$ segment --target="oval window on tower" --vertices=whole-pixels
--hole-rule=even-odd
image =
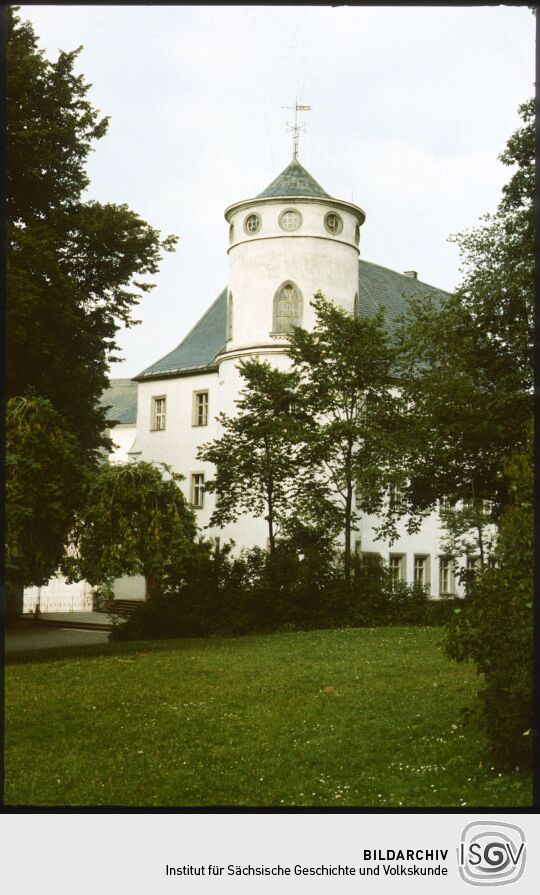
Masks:
[[[337,213],[333,212],[329,212],[324,219],[324,223],[326,228],[328,232],[334,235],[341,233],[343,226],[343,222],[341,218]]]
[[[296,230],[302,225],[302,216],[296,209],[287,209],[280,214],[279,219],[279,225],[283,230],[291,232]]]
[[[261,224],[261,220],[259,214],[253,213],[246,218],[244,222],[244,229],[247,234],[252,234],[256,233],[260,230]]]

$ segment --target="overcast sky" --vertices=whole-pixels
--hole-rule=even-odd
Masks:
[[[22,6],[20,15],[31,20],[49,59],[83,44],[77,68],[92,85],[90,100],[111,119],[109,131],[91,157],[89,198],[127,204],[165,234],[173,232],[181,237],[175,255],[165,255],[155,290],[143,299],[136,315],[143,324],[120,334],[123,362],[113,365],[112,376],[133,376],[177,345],[227,283],[228,227],[222,214],[227,205],[260,193],[291,160],[292,142],[286,126],[294,100],[312,105],[300,143],[300,161],[329,194],[359,204],[367,214],[361,241],[361,257],[400,271],[415,268],[423,281],[451,290],[460,282],[458,249],[447,242],[448,235],[474,226],[483,213],[494,210],[510,172],[496,159],[511,132],[520,125],[516,107],[532,95],[534,75],[534,17],[526,7],[356,7]]]

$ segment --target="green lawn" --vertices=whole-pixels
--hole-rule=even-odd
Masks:
[[[447,661],[439,647],[441,629],[387,628],[284,633],[239,638],[140,642],[49,651],[13,656],[6,672],[5,800],[7,804],[165,806],[222,805],[255,806],[518,806],[531,804],[531,780],[518,774],[501,776],[486,765],[483,739],[475,725],[463,723],[461,709],[475,705],[478,682],[474,667]]]

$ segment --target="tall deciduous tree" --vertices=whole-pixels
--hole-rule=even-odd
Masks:
[[[519,108],[524,124],[510,139],[500,159],[515,169],[494,215],[487,215],[479,228],[453,238],[461,250],[464,279],[456,293],[441,305],[428,298],[414,300],[396,339],[400,382],[408,411],[410,441],[404,459],[410,479],[403,511],[427,511],[440,496],[494,500],[494,519],[509,498],[502,470],[505,457],[525,445],[532,411],[532,372],[534,268],[534,108],[532,100]]]
[[[56,62],[46,60],[30,23],[21,21],[14,6],[8,10],[7,85],[8,212],[7,397],[31,395],[47,400],[56,415],[54,425],[76,440],[80,468],[92,468],[107,445],[105,412],[98,401],[107,383],[108,365],[116,348],[115,337],[120,324],[133,325],[132,308],[152,286],[146,276],[156,273],[163,251],[173,250],[175,237],[165,238],[126,206],[82,200],[89,183],[85,165],[94,143],[105,135],[108,122],[87,100],[89,85],[74,71],[80,50],[60,53]],[[71,519],[77,500],[66,464],[63,489],[61,465],[55,477],[58,495]],[[37,517],[29,501],[37,489],[14,487],[10,498],[27,501],[27,506],[14,508],[20,519]],[[26,544],[34,544],[43,570],[48,539],[45,523],[41,544],[34,529]],[[54,569],[58,553],[49,551],[49,572]],[[22,470],[20,453],[12,469],[13,475]],[[32,466],[35,477],[41,477],[37,456]],[[40,501],[39,516],[47,515],[45,504]],[[50,504],[51,525],[57,526],[52,520],[56,504]]]
[[[526,451],[513,453],[505,462],[503,470],[508,486],[509,500],[501,516],[496,554],[497,566],[488,569],[470,583],[468,599],[461,610],[455,613],[446,633],[445,646],[449,656],[459,661],[473,659],[483,677],[480,695],[482,702],[482,714],[493,758],[501,767],[529,769],[532,763],[533,685],[533,475],[531,443]]]
[[[30,395],[8,399],[6,419],[7,448],[6,453],[6,579],[10,587],[8,605],[13,614],[18,614],[12,605],[13,600],[17,600],[17,611],[23,611],[18,596],[26,585],[43,585],[51,574],[51,568],[59,565],[64,550],[65,534],[72,520],[72,508],[80,493],[82,478],[78,442],[74,435],[66,430],[64,420],[47,399]]]
[[[299,376],[299,394],[311,422],[303,429],[309,465],[316,473],[328,499],[334,507],[344,536],[344,568],[346,580],[350,579],[351,557],[351,536],[358,518],[357,509],[372,512],[382,507],[384,492],[395,476],[391,461],[400,417],[398,396],[392,392],[392,372],[393,356],[381,311],[374,319],[354,317],[318,293],[312,302],[316,313],[316,323],[312,332],[296,327],[290,337],[289,351],[295,373]]]
[[[148,596],[159,595],[167,579],[180,580],[192,551],[196,530],[193,510],[188,506],[179,485],[183,478],[164,464],[153,464],[141,461],[137,463],[113,464],[102,464],[93,476],[87,480],[71,534],[70,548],[63,562],[64,571],[72,578],[83,578],[93,585],[111,584],[114,579],[126,575],[141,575],[146,578]]]
[[[221,525],[234,521],[243,514],[265,518],[268,528],[269,552],[274,553],[277,535],[286,531],[289,520],[301,511],[309,516],[310,501],[316,501],[319,490],[311,472],[305,465],[300,429],[302,414],[297,392],[298,376],[293,372],[284,372],[274,368],[268,363],[256,359],[239,363],[239,369],[245,384],[237,402],[238,414],[231,416],[220,414],[217,419],[223,429],[223,436],[200,447],[198,458],[216,466],[215,478],[206,484],[207,490],[216,492],[218,502],[210,521],[211,525]],[[325,510],[324,497],[321,502],[321,513]]]

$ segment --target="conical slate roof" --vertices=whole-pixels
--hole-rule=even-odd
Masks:
[[[327,198],[332,198],[321,187],[299,162],[297,159],[293,159],[281,174],[263,191],[255,198],[298,196],[309,196]]]

